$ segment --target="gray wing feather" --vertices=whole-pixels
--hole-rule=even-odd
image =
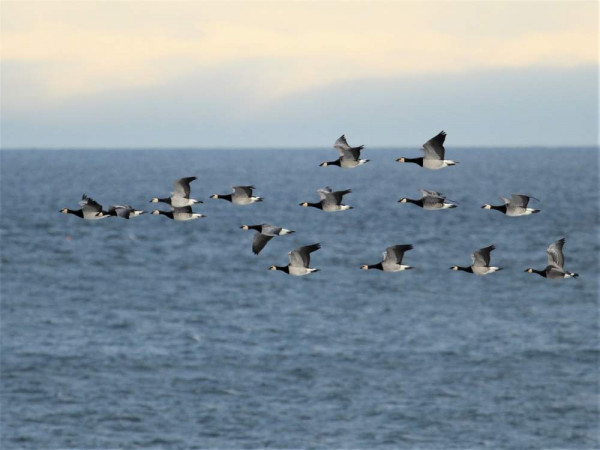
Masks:
[[[255,254],[259,254],[259,253],[272,238],[273,236],[266,235],[259,232],[255,233],[253,240],[252,249],[252,250]]]
[[[252,186],[233,186],[234,194],[234,195],[239,196],[251,197],[252,195],[253,189],[256,187]]]
[[[311,253],[319,249],[322,246],[318,243],[312,245],[300,247],[301,248],[296,249],[289,253],[290,265],[300,267],[309,267],[310,263],[310,253]]]
[[[387,248],[384,255],[384,262],[388,263],[392,263],[401,264],[403,257],[405,252],[413,249],[413,245],[395,245]]]
[[[441,199],[445,199],[446,197],[441,193],[435,191],[431,191],[426,189],[419,189],[419,190],[422,194],[423,197],[429,196],[432,197],[436,197]]]
[[[282,229],[281,227],[277,227],[269,224],[262,224],[261,232],[263,235],[272,237],[274,236],[278,236]]]
[[[344,195],[353,192],[349,189],[342,191],[338,191],[332,192],[326,195],[326,197],[324,200],[325,203],[328,203],[341,204]]]
[[[511,206],[514,206],[513,205],[517,207],[526,208],[528,204],[530,199],[538,200],[536,198],[529,196],[521,194],[512,194],[512,196],[510,202]]]
[[[442,130],[440,133],[426,142],[423,146],[423,150],[425,154],[425,158],[428,159],[443,160],[445,153],[445,149],[443,145],[446,137],[446,133]]]
[[[91,213],[98,213],[102,211],[102,206],[95,201],[91,198],[87,197],[84,193],[83,197],[82,195],[82,199],[79,203],[80,207],[81,205],[84,212]]]
[[[320,189],[317,190],[317,194],[318,193],[321,200],[325,200],[326,196],[332,192],[332,190],[328,185],[327,187]]]
[[[481,249],[477,251],[472,254],[473,265],[483,267],[489,266],[490,260],[490,254],[496,247],[492,245]]]
[[[195,177],[189,177],[183,178],[175,181],[173,185],[174,189],[173,195],[181,197],[189,198],[190,192],[190,183],[198,178]]]
[[[113,211],[115,212],[118,217],[129,219],[131,213],[134,209],[131,206],[127,205],[113,205],[108,209],[109,213]]]
[[[562,238],[549,246],[547,250],[548,261],[548,265],[555,266],[560,268],[564,268],[564,262],[563,247],[565,242],[565,238]]]

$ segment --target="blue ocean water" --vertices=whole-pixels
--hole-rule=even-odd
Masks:
[[[599,376],[598,317],[598,151],[594,149],[448,149],[459,165],[436,172],[393,162],[399,156],[418,156],[418,149],[366,149],[363,154],[371,163],[351,171],[317,165],[335,157],[335,150],[267,150],[1,151],[1,449],[130,448],[429,448],[598,449],[598,380]],[[90,223],[58,212],[63,207],[75,208],[83,192],[105,205],[126,203],[151,211],[150,197],[169,195],[174,178],[197,176],[191,192],[205,203],[194,208],[208,217],[183,224],[149,214],[129,221],[113,218]],[[547,245],[565,236],[566,269],[580,273],[580,278],[554,282],[523,272],[526,267],[544,268]],[[289,250],[317,242],[323,243],[310,264],[322,271],[300,278],[266,270],[271,264],[286,265]],[[514,192],[535,195],[541,214],[513,219],[479,207],[484,203],[502,204],[498,197]],[[387,245],[414,244],[405,261],[416,269],[394,274],[359,270],[360,265],[377,263]],[[329,214],[297,206],[302,201],[317,201],[316,188],[353,189],[345,200],[354,210]],[[483,278],[448,270],[451,265],[469,265],[472,251],[495,243],[492,262],[505,270]],[[397,203],[400,197],[418,198],[417,188],[438,190],[460,203],[457,209],[435,212]],[[241,225],[267,222],[295,230],[295,234],[273,239],[258,257],[251,253],[252,232],[240,230]],[[254,184],[265,202],[242,208],[208,196],[239,184]]]

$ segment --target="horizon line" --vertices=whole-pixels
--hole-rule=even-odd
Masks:
[[[213,146],[209,147],[175,146],[171,147],[167,146],[153,147],[134,146],[86,147],[41,147],[37,146],[19,147],[0,147],[0,151],[96,151],[100,150],[113,151],[132,151],[157,150],[161,151],[168,150],[204,151],[225,150],[283,150],[287,151],[300,150],[314,150],[333,149],[333,146],[316,146],[312,145],[307,147],[299,146],[289,147],[267,146]],[[448,148],[452,149],[479,150],[510,149],[559,149],[563,148],[580,149],[599,149],[600,143],[595,144],[575,144],[553,145],[484,145],[480,146],[476,145],[454,145]],[[392,146],[388,145],[380,146],[365,147],[365,149],[382,150],[388,150],[418,149],[422,148],[422,144],[411,146]]]

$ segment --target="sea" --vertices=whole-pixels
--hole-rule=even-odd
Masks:
[[[5,150],[1,152],[0,448],[7,449],[599,449],[599,193],[598,148],[448,148],[446,156],[460,163],[437,172],[395,162],[395,158],[420,156],[418,148],[366,148],[361,155],[371,162],[354,170],[318,166],[337,157],[334,148],[315,149]],[[191,196],[204,202],[194,207],[207,217],[183,223],[149,213],[128,221],[117,217],[91,222],[58,212],[64,207],[76,209],[83,193],[105,206],[125,203],[148,212],[169,207],[148,200],[169,195],[176,178],[195,176]],[[523,271],[528,268],[544,269],[548,245],[565,236],[565,268],[581,276],[555,282]],[[268,270],[271,265],[286,265],[291,249],[319,242],[323,248],[312,254],[311,266],[321,270],[302,278]],[[515,218],[480,208],[484,203],[499,204],[512,193],[530,194],[539,214]],[[360,270],[361,265],[378,263],[386,246],[412,243],[403,261],[415,269],[399,273]],[[332,213],[298,206],[301,201],[318,202],[317,189],[352,190],[343,200],[355,209]],[[492,264],[504,269],[485,277],[449,270],[454,265],[468,266],[472,252],[493,243]],[[297,232],[272,239],[258,257],[251,252],[252,233],[239,227],[268,222]],[[441,191],[459,207],[443,211],[428,211],[397,201],[402,197],[419,198],[419,188]],[[244,207],[210,198],[211,194],[227,194],[233,185],[253,185],[265,201]]]

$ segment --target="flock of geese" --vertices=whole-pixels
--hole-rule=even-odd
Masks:
[[[192,206],[204,202],[190,197],[191,193],[190,185],[197,177],[187,177],[175,181],[173,191],[169,197],[161,198],[157,197],[150,199],[151,203],[165,203],[171,206],[171,211],[155,210],[150,214],[163,215],[175,221],[187,221],[206,217],[202,214],[193,212]],[[111,205],[107,211],[103,210],[101,205],[84,194],[79,204],[82,209],[74,210],[64,208],[59,211],[65,214],[71,214],[86,220],[98,220],[110,217],[133,218],[146,213],[127,205]],[[444,130],[423,144],[424,157],[413,158],[402,157],[395,160],[400,163],[414,163],[426,169],[435,170],[456,165],[456,161],[445,159],[445,150],[444,145],[446,134]],[[547,248],[547,266],[540,271],[529,267],[525,272],[534,273],[549,279],[575,278],[579,275],[565,270],[563,250],[565,239],[561,238]],[[294,276],[303,276],[320,270],[310,267],[310,255],[322,246],[317,243],[298,248],[288,253],[290,263],[285,266],[271,266],[268,270],[278,270]],[[352,147],[348,144],[344,134],[333,143],[339,154],[338,160],[322,162],[320,167],[335,166],[347,169],[354,168],[368,163],[369,159],[361,159],[360,154],[364,146]],[[398,272],[412,269],[410,265],[403,264],[404,254],[414,247],[411,245],[392,245],[385,250],[382,261],[375,264],[360,266],[365,270],[373,269],[388,272]],[[502,197],[504,205],[485,204],[481,208],[498,211],[510,217],[527,216],[541,211],[528,206],[530,199],[538,200],[533,197],[521,194],[512,194],[510,199]],[[326,212],[344,211],[354,208],[342,203],[343,197],[352,190],[333,191],[330,187],[317,190],[320,200],[316,202],[302,202],[299,206],[316,208]],[[496,248],[492,245],[478,250],[471,255],[472,265],[464,267],[455,265],[449,269],[480,275],[485,275],[499,271],[500,267],[490,266],[491,252]],[[256,230],[252,244],[252,252],[257,255],[273,237],[294,233],[294,231],[268,224],[242,225],[242,230]],[[455,208],[457,204],[438,192],[421,189],[421,199],[401,198],[398,203],[411,203],[426,210],[441,210]],[[262,201],[263,197],[253,196],[254,186],[234,186],[231,194],[213,194],[211,198],[225,200],[236,205],[248,205]]]

